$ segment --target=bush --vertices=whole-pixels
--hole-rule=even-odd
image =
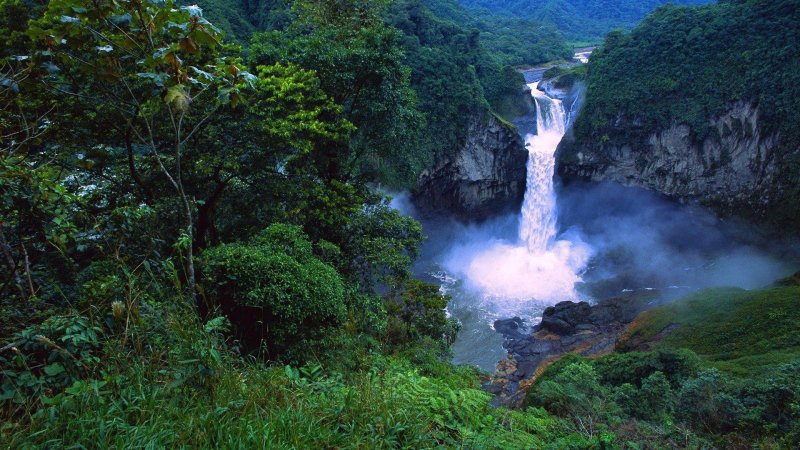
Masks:
[[[745,408],[741,401],[726,391],[729,381],[724,375],[717,370],[712,368],[699,373],[697,377],[684,383],[679,394],[679,413],[684,419],[707,432],[713,433],[718,432],[722,433],[732,431],[743,417],[745,413]]]
[[[658,372],[665,376],[672,386],[678,386],[682,380],[695,376],[700,366],[701,360],[694,352],[686,349],[663,349],[651,352],[640,352],[614,353],[606,357],[595,360],[593,364],[603,384],[620,385],[626,383],[641,386],[644,380],[653,374]]]
[[[336,270],[313,256],[311,244],[299,228],[276,223],[256,237],[250,244],[227,244],[208,249],[203,255],[203,268],[207,281],[207,293],[230,318],[246,348],[253,349],[264,343],[271,356],[279,356],[291,350],[302,351],[305,341],[316,340],[325,335],[329,328],[343,323],[347,317],[344,284]]]
[[[673,391],[666,376],[661,372],[655,372],[644,380],[637,396],[637,402],[633,411],[635,416],[645,419],[655,419],[671,414],[673,407]]]
[[[28,327],[15,335],[0,355],[0,372],[2,379],[0,386],[0,405],[6,414],[37,406],[41,396],[52,396],[70,385],[77,380],[88,377],[100,360],[97,355],[101,346],[100,342],[101,330],[91,324],[88,318],[77,315],[73,316],[52,316],[40,325]]]
[[[459,328],[458,323],[453,319],[448,318],[445,311],[449,298],[441,294],[437,286],[416,280],[408,280],[395,295],[386,301],[386,308],[389,315],[389,320],[386,336],[387,342],[394,346],[400,346],[421,341],[425,338],[429,338],[441,344],[441,348],[446,350],[454,340]]]

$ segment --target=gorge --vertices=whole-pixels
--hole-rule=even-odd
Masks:
[[[452,296],[448,310],[464,327],[453,346],[456,363],[475,364],[491,372],[509,351],[515,361],[526,365],[511,371],[512,385],[535,374],[540,363],[579,344],[605,352],[613,350],[618,334],[641,310],[705,287],[729,285],[750,289],[765,286],[775,279],[791,273],[791,264],[781,263],[776,254],[748,235],[748,225],[721,221],[702,207],[682,206],[656,194],[614,183],[582,184],[576,179],[566,186],[557,185],[563,173],[555,173],[555,168],[564,166],[561,140],[568,134],[583,100],[583,84],[564,89],[553,88],[558,79],[542,79],[543,70],[530,71],[528,89],[535,106],[535,128],[523,138],[529,153],[526,168],[526,190],[519,214],[495,212],[495,218],[476,217],[484,222],[464,225],[443,219],[423,222],[430,238],[418,271],[439,281],[443,291]],[[545,310],[561,302],[601,302],[604,313],[585,313],[580,340],[570,337],[576,330],[560,328],[566,337],[548,341],[546,348],[529,340],[530,332],[542,329],[538,322],[554,313]],[[516,317],[513,328],[494,326]],[[562,99],[569,104],[570,112],[565,111]],[[531,344],[540,349],[530,354]],[[573,308],[565,303],[560,310]]]

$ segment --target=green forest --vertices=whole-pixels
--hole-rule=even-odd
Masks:
[[[556,27],[569,41],[587,44],[597,43],[602,41],[606,33],[619,28],[630,29],[639,23],[645,16],[656,8],[667,3],[678,5],[696,5],[710,3],[714,0],[677,0],[673,1],[659,0],[458,0],[463,5],[471,11],[489,11],[493,13],[536,21]]]
[[[532,26],[530,19],[474,14],[447,0],[261,0],[205,0],[198,7],[168,0],[0,0],[0,422],[0,448],[496,448],[501,449],[794,448],[800,440],[800,354],[797,275],[760,291],[708,290],[647,312],[630,331],[616,353],[592,359],[571,355],[553,364],[531,386],[520,408],[498,407],[481,385],[489,376],[475,368],[450,364],[451,347],[460,325],[445,312],[449,297],[410,273],[425,237],[419,222],[394,210],[376,185],[407,189],[434,160],[459,150],[471,115],[516,115],[524,78],[514,67],[570,58],[572,50],[551,24]],[[684,11],[665,7],[631,35],[611,34],[587,76],[592,80],[622,43]],[[668,339],[657,338],[664,325],[680,321],[686,325]]]

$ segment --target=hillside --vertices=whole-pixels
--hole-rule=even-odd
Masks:
[[[703,291],[676,302],[650,310],[640,315],[628,330],[621,344],[622,349],[687,348],[697,353],[712,366],[731,374],[748,377],[771,371],[800,357],[800,338],[797,334],[797,328],[800,323],[800,286],[786,286],[755,292],[725,288]]]
[[[587,43],[600,41],[608,31],[619,28],[630,29],[640,22],[644,17],[656,8],[667,3],[679,5],[695,5],[709,3],[713,0],[679,0],[675,1],[657,0],[602,0],[598,1],[578,0],[459,0],[462,5],[472,10],[484,10],[525,19],[534,20],[555,26],[568,40]]]
[[[392,164],[377,164],[363,169],[379,177],[382,182],[396,188],[410,186],[423,168],[431,165],[436,158],[454,154],[466,142],[469,123],[477,117],[496,113],[509,119],[524,114],[526,106],[520,87],[523,83],[522,77],[512,66],[534,64],[571,57],[572,52],[559,33],[551,27],[543,27],[528,21],[491,15],[474,16],[452,0],[400,0],[386,6],[366,5],[379,13],[402,55],[394,62],[410,70],[410,81],[423,122],[418,130],[407,129],[396,133],[406,138],[395,142],[400,146],[416,146],[408,152],[410,157]],[[282,50],[274,55],[270,49],[280,41],[305,32],[289,25],[297,22],[306,12],[292,7],[292,2],[273,0],[257,2],[243,2],[239,0],[203,0],[198,3],[205,9],[206,15],[224,31],[227,37],[245,47],[251,59],[258,64],[289,60],[304,67],[326,73],[328,61],[310,59],[302,45],[277,44]],[[324,88],[330,95],[344,99],[348,88],[329,81],[340,74],[327,73],[322,78]],[[398,66],[397,76],[403,76],[403,69]]]
[[[800,344],[798,340],[800,288],[787,279],[789,285],[754,291],[724,288],[706,290],[641,313],[630,326],[613,353],[593,358],[568,355],[557,361],[540,374],[528,391],[525,405],[542,407],[558,416],[571,418],[579,423],[613,427],[617,420],[630,422],[614,430],[619,438],[631,438],[629,446],[644,435],[650,436],[655,448],[695,448],[709,446],[720,448],[795,448],[800,441],[800,420],[796,406],[800,396]],[[670,423],[687,422],[703,437],[670,433]]]
[[[697,201],[713,206],[722,213],[743,215],[758,221],[762,219],[796,230],[796,211],[800,210],[800,163],[800,135],[796,126],[800,117],[800,61],[795,56],[800,39],[795,23],[800,19],[797,1],[740,0],[696,8],[663,7],[630,33],[612,33],[594,55],[589,66],[585,106],[575,124],[575,141],[562,145],[559,171],[563,178],[608,179],[649,188],[676,198]]]
[[[490,449],[797,448],[800,441],[800,372],[797,274],[765,290],[715,289],[658,307],[655,288],[593,304],[562,301],[541,311],[538,338],[524,351],[583,351],[574,335],[601,337],[603,356],[593,359],[567,354],[541,373],[538,366],[517,367],[511,354],[493,375],[452,363],[457,342],[470,322],[457,320],[457,300],[477,301],[466,306],[483,327],[472,350],[494,357],[485,337],[501,339],[491,322],[501,314],[486,306],[495,296],[464,295],[468,280],[450,277],[441,266],[420,276],[426,239],[422,223],[399,209],[404,199],[387,196],[386,187],[402,189],[427,176],[433,196],[454,193],[479,205],[462,211],[465,220],[494,219],[464,226],[446,216],[439,226],[454,234],[427,243],[458,250],[453,259],[465,262],[464,244],[501,246],[526,267],[519,277],[498,280],[510,287],[536,287],[542,279],[572,298],[583,268],[551,276],[552,254],[589,261],[590,246],[570,255],[570,244],[513,247],[482,232],[480,227],[518,229],[519,218],[555,239],[554,139],[549,139],[538,182],[526,182],[539,170],[515,127],[502,118],[533,106],[515,65],[559,57],[569,50],[549,26],[525,34],[525,20],[470,16],[451,2],[362,0],[233,1],[207,0],[202,7],[168,0],[0,0],[0,449],[208,448],[345,449],[449,448]],[[615,43],[632,39],[615,33],[600,53],[601,66],[549,70],[553,87],[576,88],[588,76],[595,111],[605,121],[597,74],[616,63]],[[517,214],[527,184],[547,193],[546,203],[528,205],[527,211],[545,210],[541,222]],[[549,108],[553,119],[536,126],[543,137],[551,127],[561,140],[567,115],[563,108]],[[774,30],[751,15],[764,43],[797,31]],[[631,234],[626,222],[598,201],[596,207],[620,233]],[[506,273],[505,257],[489,252],[484,274]],[[504,371],[539,376],[497,387],[495,375]],[[646,257],[669,271],[685,268],[645,248]],[[784,25],[795,17],[766,9],[753,12]],[[505,320],[506,330],[525,339],[522,318]],[[539,295],[499,300],[530,306]],[[613,352],[618,336],[632,323],[624,346]],[[775,95],[779,112],[796,100]],[[583,136],[590,136],[595,122],[584,116]],[[501,203],[514,213],[497,221]],[[740,123],[736,133],[760,134]],[[505,402],[508,388],[521,404]],[[777,62],[794,65],[793,53]],[[784,139],[791,128],[775,129]]]

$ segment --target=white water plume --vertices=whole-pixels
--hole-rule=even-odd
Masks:
[[[561,101],[547,97],[537,89],[538,83],[530,85],[535,100],[537,116],[537,134],[526,136],[526,146],[530,153],[527,165],[527,188],[521,213],[522,217],[519,234],[522,241],[526,243],[529,251],[535,253],[547,250],[552,244],[557,232],[556,221],[556,198],[553,179],[555,162],[554,153],[566,131],[566,115]]]
[[[538,82],[530,85],[536,105],[537,117],[537,135],[526,135],[526,146],[530,152],[527,167],[527,188],[521,213],[518,242],[512,243],[494,241],[487,244],[482,243],[454,249],[447,263],[448,269],[465,275],[468,286],[480,290],[506,313],[515,313],[529,300],[547,303],[576,299],[575,284],[581,280],[580,275],[591,255],[590,248],[576,237],[570,240],[557,240],[557,213],[554,183],[555,150],[566,132],[567,117],[560,100],[551,98],[538,90]]]

